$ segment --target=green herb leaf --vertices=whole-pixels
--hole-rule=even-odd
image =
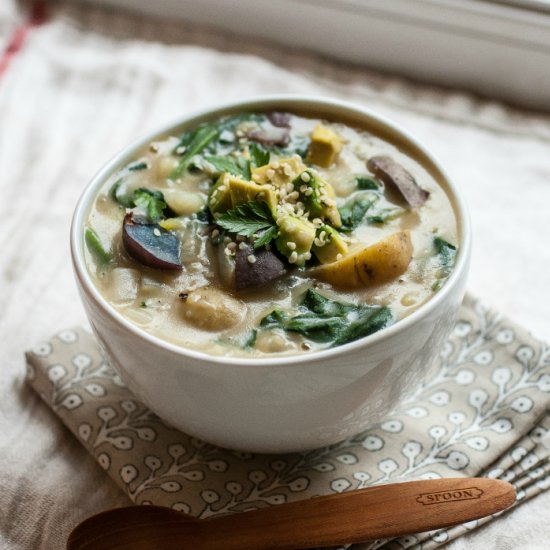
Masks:
[[[288,331],[297,332],[316,342],[335,342],[338,337],[345,328],[345,320],[340,317],[331,317],[321,316],[314,314],[303,314],[292,318],[287,322],[284,328]]]
[[[251,180],[251,165],[250,161],[243,156],[239,156],[238,158],[237,156],[237,163],[244,179],[247,180]]]
[[[347,343],[372,334],[394,323],[394,317],[391,311],[388,307],[370,306],[363,306],[356,310],[356,315],[350,314],[347,318],[347,323],[345,327],[334,341],[334,345],[339,345]]]
[[[274,310],[266,316],[261,320],[260,325],[263,328],[270,328],[279,326],[287,321],[288,317],[282,310]]]
[[[399,208],[383,208],[376,211],[371,215],[367,216],[366,221],[370,224],[382,224],[393,219],[394,219],[404,213],[405,209]]]
[[[142,161],[137,161],[139,162],[134,162],[128,165],[127,168],[130,171],[137,171],[144,170],[148,168],[148,164],[146,162]]]
[[[345,304],[332,300],[313,290],[309,289],[305,294],[302,303],[303,307],[318,315],[331,316],[341,316],[357,307],[352,304]]]
[[[234,175],[239,176],[244,176],[242,168],[238,165],[237,159],[227,156],[205,156],[204,159],[213,166],[220,173],[227,172]]]
[[[85,232],[85,242],[89,251],[96,259],[100,264],[104,264],[109,263],[112,259],[112,254],[105,250],[98,236],[95,231],[88,227],[86,227]]]
[[[122,206],[126,208],[132,208],[134,205],[132,197],[129,197],[125,191],[124,178],[119,178],[111,187],[109,193],[112,199],[116,202]]]
[[[356,200],[339,208],[342,224],[341,231],[346,231],[348,232],[353,230],[361,224],[367,212],[373,205],[376,201],[376,199],[362,199]]]
[[[241,349],[248,350],[252,349],[255,345],[258,331],[257,329],[251,329],[240,335],[226,337],[218,339],[217,342],[223,345],[229,345],[237,347]]]
[[[291,135],[291,141],[286,147],[282,148],[274,148],[272,149],[281,156],[292,156],[293,154],[297,154],[303,159],[305,159],[308,153],[311,142],[310,137],[305,135]]]
[[[145,188],[141,188],[134,191],[133,199],[134,205],[143,209],[152,221],[157,221],[163,218],[165,209],[167,209],[167,205],[165,201],[162,192],[158,191],[151,191]]]
[[[266,230],[261,234],[259,238],[254,241],[253,248],[256,249],[266,245],[274,239],[276,239],[279,235],[279,231],[277,226],[272,226]]]
[[[456,260],[457,251],[457,247],[451,244],[439,236],[435,236],[433,242],[435,251],[440,263],[441,268],[438,280],[432,285],[432,290],[436,291],[440,289],[444,282],[451,272]]]
[[[256,167],[260,167],[265,165],[270,162],[270,152],[262,147],[256,143],[252,143],[249,148],[251,159],[251,164]]]
[[[238,205],[233,209],[228,211],[223,214],[216,220],[216,224],[232,233],[248,237],[277,225],[269,208],[265,202],[257,201],[252,201]]]
[[[241,124],[245,122],[255,122],[259,124],[265,121],[266,118],[265,115],[257,113],[242,113],[235,115],[231,115],[220,121],[220,130],[226,130],[233,131]]]
[[[188,134],[184,134],[184,136],[175,150],[182,146],[187,147],[181,158],[178,165],[170,175],[170,179],[177,179],[184,173],[194,156],[202,151],[211,142],[219,135],[220,128],[216,125],[207,124],[198,127],[196,130]]]
[[[360,176],[355,178],[356,184],[359,190],[379,190],[380,185],[374,178],[367,176]]]
[[[261,320],[260,325],[263,329],[279,328],[293,332],[298,332],[314,342],[329,343],[334,346],[350,342],[373,333],[393,323],[395,318],[388,307],[348,304],[332,300],[309,288],[305,294],[299,309],[301,313],[292,317],[280,310],[275,310]]]

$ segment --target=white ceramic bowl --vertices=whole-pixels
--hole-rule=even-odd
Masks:
[[[89,319],[115,369],[136,396],[167,422],[189,434],[221,446],[240,450],[275,453],[304,450],[331,444],[364,430],[381,419],[420,381],[448,335],[464,294],[470,254],[471,230],[463,199],[438,163],[424,147],[396,125],[364,108],[339,101],[310,97],[280,96],[242,102],[199,113],[137,141],[118,154],[99,171],[86,188],[76,208],[71,229],[71,251],[78,286]],[[144,331],[126,319],[105,300],[94,285],[85,265],[83,229],[95,195],[110,175],[133,159],[139,149],[159,134],[179,134],[182,128],[193,126],[202,121],[245,110],[280,110],[315,115],[364,127],[410,153],[419,160],[447,191],[456,214],[459,231],[459,252],[454,270],[442,289],[430,300],[405,319],[368,337],[329,350],[294,356],[259,359],[215,357],[169,343]]]

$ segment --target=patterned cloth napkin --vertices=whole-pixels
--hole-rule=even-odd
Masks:
[[[513,482],[518,492],[518,503],[550,487],[550,347],[473,299],[467,297],[453,331],[434,364],[429,377],[390,416],[372,428],[338,444],[308,452],[282,455],[261,455],[225,450],[205,443],[168,426],[133,397],[101,353],[93,336],[80,328],[62,331],[27,353],[27,380],[134,503],[163,505],[203,518],[385,483],[414,479],[483,475]],[[432,549],[491,519],[487,518],[452,528],[355,546],[354,549]]]

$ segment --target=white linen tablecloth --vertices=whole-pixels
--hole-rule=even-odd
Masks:
[[[70,267],[68,233],[72,209],[86,182],[107,159],[135,137],[190,112],[216,103],[275,93],[312,93],[355,101],[396,120],[429,146],[462,188],[471,209],[475,242],[469,290],[543,339],[550,339],[549,291],[550,245],[550,116],[540,113],[526,112],[469,96],[462,92],[432,88],[293,51],[207,29],[168,21],[152,21],[102,8],[55,3],[45,23],[28,30],[25,43],[0,76],[0,334],[2,361],[0,380],[0,549],[62,549],[71,527],[95,512],[130,502],[75,439],[24,382],[24,350],[56,330],[85,321]],[[546,548],[533,540],[550,541],[549,492],[517,508],[510,514],[448,545],[449,550]],[[10,0],[0,3],[0,48],[5,49],[24,19]]]

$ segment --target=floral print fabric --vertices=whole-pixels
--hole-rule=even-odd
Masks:
[[[415,479],[482,475],[511,481],[518,489],[518,503],[550,487],[550,347],[532,338],[526,331],[467,297],[453,331],[431,369],[431,374],[390,416],[372,428],[338,444],[309,452],[280,455],[257,455],[218,448],[188,436],[167,425],[133,397],[101,353],[93,336],[80,328],[62,331],[27,353],[27,380],[134,503],[163,505],[203,518],[384,483]],[[357,549],[432,549],[491,519],[486,519],[440,531],[353,546]]]

